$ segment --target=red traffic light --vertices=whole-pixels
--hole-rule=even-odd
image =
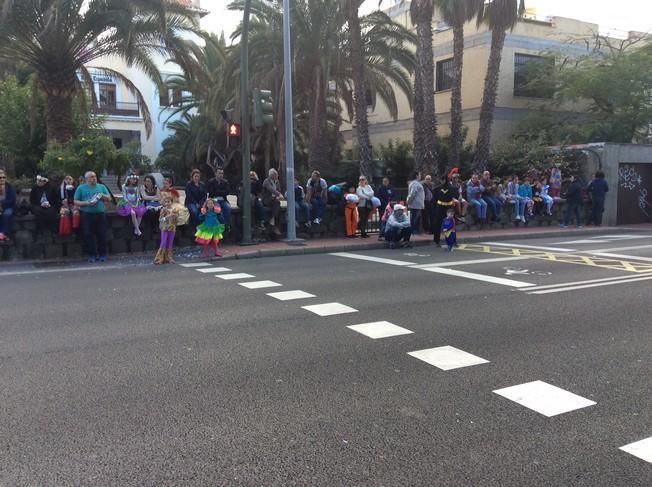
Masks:
[[[239,137],[241,132],[240,131],[240,124],[233,122],[228,122],[227,125],[227,135],[230,137]]]

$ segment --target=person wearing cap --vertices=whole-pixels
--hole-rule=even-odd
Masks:
[[[395,248],[398,244],[401,247],[412,247],[410,240],[412,232],[410,219],[405,212],[406,207],[400,204],[395,204],[393,210],[394,210],[387,220],[385,231],[385,238],[389,243],[390,248]]]
[[[36,222],[36,235],[38,236],[44,233],[57,233],[57,226],[58,216],[61,206],[61,199],[59,193],[55,187],[51,185],[48,178],[44,175],[37,175],[35,185],[31,188],[30,197],[31,212],[34,214]]]

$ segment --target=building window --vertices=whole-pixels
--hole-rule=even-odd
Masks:
[[[545,80],[545,75],[550,73],[554,67],[554,59],[540,56],[521,54],[515,54],[514,69],[514,96],[522,97],[545,98],[551,98],[554,93],[554,88],[550,86],[545,86],[545,82],[539,83],[533,83],[534,80],[539,79]]]
[[[436,62],[436,91],[438,92],[452,89],[453,85],[454,75],[454,65],[453,58],[452,58]]]
[[[99,103],[101,108],[116,108],[116,85],[112,84],[99,83]]]
[[[183,91],[179,89],[176,89],[172,91],[172,106],[177,107],[183,106],[182,105],[183,95]]]
[[[166,107],[170,106],[170,101],[169,90],[166,88],[159,92],[159,106],[162,107]]]

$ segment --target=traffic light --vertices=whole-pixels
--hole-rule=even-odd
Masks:
[[[240,124],[230,121],[226,123],[227,142],[227,146],[230,148],[235,149],[239,148],[240,144],[241,130]]]
[[[270,90],[260,90],[256,89],[254,92],[254,109],[255,127],[260,128],[266,125],[272,125],[274,120],[273,111],[273,102],[272,95]]]

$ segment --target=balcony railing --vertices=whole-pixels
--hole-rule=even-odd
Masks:
[[[137,103],[123,102],[119,102],[115,104],[99,104],[97,111],[98,113],[106,115],[132,117],[140,117],[139,108]]]

